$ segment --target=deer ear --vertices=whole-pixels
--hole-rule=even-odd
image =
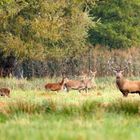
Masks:
[[[82,70],[81,75],[85,75],[87,74],[83,71]]]
[[[91,69],[90,72],[92,74],[96,74],[98,72],[96,71],[93,72]]]
[[[94,76],[95,78],[95,76],[97,72],[98,71],[95,71],[91,74]]]
[[[98,71],[94,71],[94,74],[98,73],[96,72]]]
[[[122,73],[125,71],[123,70],[119,71]]]
[[[117,71],[117,70],[113,70],[113,71],[116,75]]]
[[[90,70],[91,73],[94,73],[92,72],[94,71]]]

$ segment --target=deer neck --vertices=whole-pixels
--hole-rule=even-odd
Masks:
[[[121,77],[122,78],[116,78],[116,83],[119,88],[122,88],[125,82],[125,78]]]
[[[64,77],[60,83],[60,85],[64,85]]]

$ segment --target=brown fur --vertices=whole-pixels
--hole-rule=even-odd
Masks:
[[[90,71],[90,75],[91,74],[89,77],[85,77],[85,79],[83,79],[83,81],[85,84],[86,88],[86,92],[88,92],[89,89],[94,89],[96,86],[96,84],[94,80],[95,76],[97,72],[96,71],[94,72]]]
[[[67,80],[67,81],[65,85],[65,86],[67,90],[68,93],[70,89],[78,90],[80,92],[82,92],[80,91],[86,88],[85,83],[81,80],[82,81],[74,80]]]
[[[8,88],[0,88],[0,96],[5,96],[10,97],[10,89]]]
[[[140,96],[140,81],[131,81],[124,78],[122,74],[124,72],[122,71],[118,71],[114,72],[116,73],[116,82],[117,86],[121,92],[122,92],[123,96],[127,97],[128,95],[128,93],[138,93]]]
[[[95,83],[94,85],[93,82],[92,83],[94,77],[95,77],[96,72],[94,72],[90,71],[90,75],[91,73],[90,77],[87,77],[86,73],[85,75],[84,73],[81,77],[84,79],[80,80],[67,80],[66,84],[65,85],[68,92],[70,89],[79,90],[77,91],[81,92],[81,90],[86,90],[87,93],[89,91],[87,90],[95,87]]]
[[[53,91],[57,91],[57,92],[63,89],[65,82],[65,78],[63,78],[61,82],[57,83],[49,83],[45,85],[45,89]]]
[[[87,93],[89,89],[94,89],[96,86],[96,84],[92,82],[92,79],[87,79],[83,80],[83,81],[86,87],[85,89]]]

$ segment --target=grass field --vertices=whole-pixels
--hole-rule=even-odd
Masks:
[[[88,93],[78,93],[78,91],[70,91],[68,94],[64,91],[58,93],[45,91],[44,89],[44,85],[48,80],[45,79],[33,79],[29,81],[25,80],[7,79],[0,79],[0,87],[11,87],[11,98],[0,97],[0,139],[3,140],[55,140],[59,139],[62,140],[85,140],[89,139],[104,140],[134,140],[138,139],[140,131],[140,96],[136,94],[130,95],[126,98],[123,98],[121,93],[118,90],[115,85],[115,79],[110,77],[105,78],[100,78],[96,79],[97,89],[93,90]]]

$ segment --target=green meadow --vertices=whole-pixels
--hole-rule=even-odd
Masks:
[[[0,97],[0,136],[1,140],[55,140],[94,140],[92,139],[101,140],[135,140],[139,138],[140,130],[140,96],[137,94],[131,94],[125,99],[115,85],[115,78],[109,77],[104,78],[96,78],[97,88],[86,93],[85,92],[79,93],[76,91],[71,91],[68,93],[64,91],[57,92],[45,91],[44,86],[46,82],[59,81],[55,79],[36,79],[28,80],[24,79],[20,80],[14,79],[0,79],[0,87],[9,87],[11,90],[11,98],[5,97]]]

